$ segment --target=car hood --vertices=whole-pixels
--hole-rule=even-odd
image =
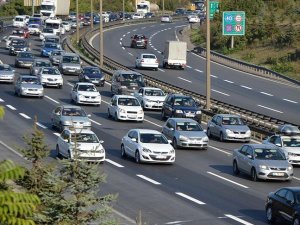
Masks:
[[[47,79],[50,78],[55,79],[59,79],[63,77],[60,75],[47,75],[43,74],[42,76],[41,74],[41,78]]]
[[[141,106],[118,106],[119,109],[123,109],[127,111],[135,111],[142,110]]]
[[[0,75],[14,75],[14,72],[10,71],[0,71]]]
[[[82,151],[80,152],[85,151],[86,151],[86,152],[99,150],[103,149],[103,146],[99,143],[86,143],[78,142],[78,148],[77,146],[78,150]]]
[[[190,107],[178,106],[174,106],[175,111],[176,110],[191,111],[199,111],[201,110],[196,107]]]
[[[225,129],[228,129],[234,131],[241,132],[245,132],[249,130],[248,126],[244,125],[223,125],[221,126]]]
[[[153,152],[160,152],[158,153],[164,152],[168,152],[174,149],[173,148],[170,144],[164,144],[148,143],[142,143],[141,145],[142,147],[150,149]]]
[[[79,69],[82,67],[80,65],[71,63],[62,63],[62,66],[65,67],[74,68]]]
[[[146,101],[146,99],[153,101],[164,101],[166,97],[167,96],[145,96],[143,97]]]
[[[22,86],[20,87],[27,88],[41,89],[44,87],[40,84],[31,84],[25,83],[20,85]]]
[[[57,50],[57,48],[44,48],[41,50],[46,51],[50,51]]]
[[[99,92],[95,92],[83,91],[78,91],[77,93],[78,95],[91,96],[100,96],[100,93]]]
[[[61,121],[67,121],[82,122],[89,122],[89,118],[88,117],[78,116],[61,116]]]
[[[206,133],[203,131],[177,131],[175,132],[179,135],[177,136],[182,135],[186,137],[193,138],[203,138],[207,137]]]
[[[264,165],[270,167],[279,167],[284,168],[290,166],[290,165],[287,160],[257,160],[256,158],[256,164],[259,165]]]
[[[300,154],[300,147],[282,147],[283,150],[291,153]]]
[[[35,60],[32,58],[23,58],[19,57],[15,59],[18,61],[24,61],[28,62],[32,62]]]

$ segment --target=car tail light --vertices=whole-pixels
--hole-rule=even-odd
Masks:
[[[155,62],[158,64],[159,62],[157,58]]]
[[[144,62],[144,59],[142,59],[141,62]]]

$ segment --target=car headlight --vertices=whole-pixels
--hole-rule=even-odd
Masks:
[[[138,113],[138,114],[142,114],[143,112],[143,110],[139,110]]]
[[[174,154],[175,152],[175,150],[173,149],[171,150],[170,150],[169,154]]]
[[[181,135],[179,137],[180,142],[181,141],[188,141],[190,139],[188,137]]]
[[[181,110],[175,110],[176,113],[183,113],[183,111]]]
[[[296,156],[298,155],[292,152],[288,152],[288,155],[291,156]]]
[[[122,89],[126,89],[128,87],[124,86],[119,87]]]
[[[144,100],[147,102],[152,102],[152,100],[145,98]]]
[[[227,129],[225,130],[227,134],[233,134],[233,131],[229,130],[231,129]]]
[[[101,99],[101,95],[99,95],[95,97],[98,99]]]
[[[78,95],[79,100],[80,99],[83,99],[85,97],[82,95]]]
[[[265,165],[259,165],[259,168],[265,170],[269,170],[269,167]]]
[[[200,111],[196,111],[196,114],[200,114],[203,113],[199,110]]]
[[[83,126],[84,125],[85,126],[91,126],[91,122],[90,121],[84,122]]]
[[[143,152],[152,153],[152,151],[150,149],[146,148],[142,148],[142,150]]]
[[[14,47],[11,47],[11,50],[14,51]]]
[[[70,121],[63,121],[64,126],[65,125],[69,125],[67,126],[72,125],[72,122]]]
[[[251,134],[251,130],[247,130],[246,132],[247,133],[245,134],[250,136]]]
[[[202,139],[205,143],[206,142],[209,141],[208,137],[207,136]]]
[[[119,112],[122,113],[126,113],[126,110],[121,108],[119,108]]]
[[[88,80],[91,79],[89,77],[85,75],[84,78]]]
[[[292,166],[288,166],[287,170],[289,171],[293,170],[293,167]]]

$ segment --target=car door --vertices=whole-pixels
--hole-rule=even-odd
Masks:
[[[163,125],[163,128],[162,133],[168,138],[172,139],[173,137],[171,132],[172,124],[172,119],[168,119],[165,125],[164,127]]]
[[[237,156],[236,154],[236,158],[238,165],[238,167],[240,170],[245,172],[246,171],[246,167],[245,164],[247,163],[245,158],[246,158],[247,151],[248,147],[249,146],[245,145],[241,147],[238,151]]]
[[[220,132],[220,127],[221,117],[217,115],[213,117],[210,124],[209,128],[212,135],[217,136],[219,136]]]
[[[140,67],[141,59],[142,59],[142,55],[141,55],[137,57],[136,58],[136,64],[139,68]]]
[[[110,113],[113,117],[114,116],[117,110],[117,99],[118,99],[115,95],[111,100],[109,107]]]
[[[165,103],[165,108],[164,106],[165,111],[165,115],[169,117],[172,115],[174,101],[174,97],[172,96],[170,96]]]
[[[59,147],[61,154],[65,155],[63,156],[68,156],[69,145],[70,135],[69,137],[69,132],[68,130],[64,130],[61,134],[59,138]]]
[[[136,148],[135,148],[137,143],[135,143],[137,142],[132,140],[133,138],[137,138],[137,132],[135,131],[130,131],[128,134],[127,142],[126,144],[127,148],[127,152],[128,152],[130,156],[134,157],[135,156],[135,152]]]
[[[58,127],[60,123],[60,119],[61,115],[62,107],[57,107],[52,113],[52,124],[57,127]]]
[[[249,174],[251,174],[251,170],[254,164],[254,152],[252,148],[253,147],[247,146],[247,150],[246,153],[244,167],[245,165],[245,171]]]
[[[17,94],[20,90],[21,80],[21,78],[19,77],[16,82],[15,87],[15,91]]]
[[[283,200],[280,204],[281,212],[280,212],[283,218],[290,222],[292,222],[294,214],[295,209],[294,211],[295,198],[293,192],[289,190],[287,190],[285,197]]]
[[[75,84],[71,91],[71,100],[72,98],[75,102],[77,98],[77,96],[78,84]]]
[[[281,189],[274,194],[275,197],[273,201],[272,202],[272,206],[273,212],[274,212],[280,216],[283,217],[284,207],[284,202],[286,201],[285,197],[287,192],[287,189],[283,189],[285,188]]]
[[[142,88],[140,88],[138,92],[139,93],[135,95],[136,97],[139,101],[142,106],[142,104],[144,93],[144,89]]]

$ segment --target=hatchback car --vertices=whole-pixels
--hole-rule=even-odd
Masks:
[[[40,40],[44,41],[44,40],[46,36],[50,36],[51,34],[51,36],[55,35],[55,30],[51,28],[43,28],[43,29],[40,34]]]
[[[54,65],[58,65],[62,56],[65,52],[64,50],[53,50],[49,56],[49,58],[52,64]]]
[[[13,40],[18,39],[25,39],[18,36],[12,35],[8,36],[7,38],[3,38],[3,39],[6,43],[6,49],[10,49],[11,43]]]
[[[199,123],[192,119],[186,118],[169,118],[166,122],[162,128],[162,133],[172,140],[173,146],[175,149],[180,148],[193,148],[202,149],[206,150],[208,147],[208,142],[209,140],[205,132]]]
[[[75,130],[71,130],[65,129],[58,138],[56,146],[57,156],[59,157],[63,156],[72,160],[79,160],[95,162],[105,162],[105,150],[102,144],[105,141],[100,140],[94,132],[90,130],[82,129]]]
[[[51,117],[52,127],[55,127],[62,131],[67,128],[72,127],[76,129],[91,129],[91,122],[89,118],[87,118],[91,115],[87,115],[85,111],[80,107],[79,106],[67,105],[61,105],[63,106],[59,106],[52,111]]]
[[[22,52],[18,53],[15,59],[15,67],[23,67],[30,68],[32,65],[35,59],[35,57],[32,52]]]
[[[200,17],[199,19],[198,15],[191,15],[188,20],[189,20],[189,23],[200,23]]]
[[[60,44],[48,42],[45,42],[41,49],[41,56],[44,57],[49,57],[52,51],[57,50],[61,50],[61,48]]]
[[[47,59],[43,59],[37,58],[39,59],[35,59],[30,69],[31,76],[32,75],[37,75],[40,69],[40,68],[45,67],[51,67],[51,62]]]
[[[175,150],[165,136],[159,132],[155,130],[143,129],[132,129],[122,138],[121,149],[121,156],[124,157],[129,156],[135,158],[136,163],[146,162],[153,163],[166,163],[171,164],[175,162]]]
[[[101,96],[94,84],[85,82],[79,82],[75,84],[71,91],[71,100],[77,104],[89,104],[99,106],[101,105]]]
[[[16,55],[20,52],[30,51],[29,45],[28,44],[25,39],[17,38],[19,39],[12,39],[10,43],[9,54],[10,55]]]
[[[152,87],[141,87],[138,92],[134,93],[134,95],[139,101],[140,102],[143,109],[161,109],[163,105],[164,100],[165,102],[166,95],[161,89]]]
[[[208,121],[207,129],[207,133],[209,137],[215,136],[218,137],[220,141],[230,140],[234,141],[238,141],[249,142],[251,138],[251,131],[250,129],[243,121],[239,116],[230,114],[218,114],[212,117],[212,119]]]
[[[38,97],[43,98],[44,94],[44,89],[39,79],[35,76],[24,75],[20,75],[15,84],[14,92],[15,94],[16,95],[20,97],[25,96],[34,96]]]
[[[30,34],[33,35],[39,35],[41,31],[41,26],[37,24],[30,24],[29,26],[28,24],[28,29]]]
[[[122,120],[129,120],[140,121],[142,122],[144,118],[144,112],[139,102],[135,97],[127,95],[116,95],[114,96],[113,96],[110,103],[108,107],[108,116],[109,118],[114,117],[115,121]]]
[[[105,82],[105,76],[99,68],[97,67],[87,66],[89,67],[84,67],[81,74],[79,76],[79,81],[82,82],[90,82],[98,86],[99,86],[103,87]]]
[[[148,54],[144,53],[137,57],[136,56],[135,67],[139,69],[143,68],[147,68],[152,69],[157,71],[159,66],[159,62],[156,56],[157,55],[146,53]]]
[[[63,78],[60,72],[57,68],[53,67],[41,67],[37,75],[39,78],[43,86],[53,86],[61,89],[63,85]]]
[[[0,64],[0,82],[13,83],[14,83],[15,75],[15,70],[12,69],[10,65],[6,64]]]
[[[62,74],[73,75],[80,75],[82,71],[81,66],[81,62],[80,58],[77,54],[73,53],[64,53],[61,58],[59,65],[59,70],[60,70]]]
[[[141,34],[136,34],[131,37],[131,48],[145,48],[146,50],[148,42],[148,38],[145,35]]]
[[[293,176],[293,167],[288,161],[285,155],[279,148],[268,145],[262,144],[246,144],[241,147],[233,151],[233,172],[236,176],[239,172],[243,172],[250,175],[252,180],[256,181],[259,179],[268,180],[266,179],[275,180],[292,180]]]
[[[161,17],[161,22],[166,23],[172,23],[173,21],[172,17],[168,15],[165,15]]]

